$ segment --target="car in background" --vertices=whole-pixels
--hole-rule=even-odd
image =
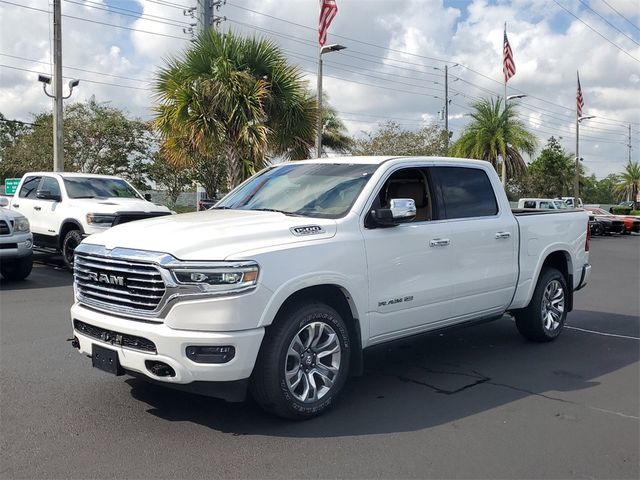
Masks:
[[[595,236],[600,235],[623,234],[625,231],[625,227],[624,222],[615,216],[600,208],[594,207],[588,207],[583,210],[587,211],[590,215],[591,234]],[[598,222],[592,224],[592,221]]]
[[[564,201],[569,207],[570,208],[583,208],[583,202],[581,198],[578,198],[577,204],[576,206],[575,197],[561,197],[560,199]]]
[[[8,280],[23,280],[28,277],[31,272],[33,263],[32,253],[33,241],[29,223],[26,217],[19,213],[5,208],[8,204],[7,198],[0,198],[0,273],[2,277]]]
[[[561,199],[539,198],[521,198],[518,202],[518,208],[531,209],[549,209],[553,210],[562,209],[566,209],[570,207]]]

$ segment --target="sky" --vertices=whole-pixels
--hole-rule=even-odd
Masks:
[[[587,170],[599,178],[622,171],[628,159],[629,124],[631,128],[632,161],[640,159],[640,0],[337,0],[338,13],[330,28],[327,43],[347,46],[346,50],[323,55],[323,90],[353,136],[376,130],[379,123],[391,120],[410,130],[435,122],[444,127],[444,65],[449,66],[449,126],[455,140],[468,122],[472,103],[482,98],[503,96],[502,51],[504,22],[516,64],[516,74],[508,82],[507,95],[528,95],[517,100],[519,117],[539,139],[540,149],[553,134],[572,155],[575,151],[576,73],[579,69],[584,102],[583,115],[596,117],[580,123],[580,155]],[[152,119],[154,73],[170,56],[179,56],[190,44],[190,28],[197,32],[199,26],[188,10],[202,0],[62,0],[63,60],[65,80],[81,79],[69,101],[82,101],[92,96],[143,119]],[[37,81],[38,73],[51,74],[52,1],[48,0],[0,0],[0,110],[7,118],[29,122],[35,113],[52,110],[51,102]],[[223,18],[218,29],[265,37],[276,43],[316,89],[318,0],[229,0],[215,13]]]

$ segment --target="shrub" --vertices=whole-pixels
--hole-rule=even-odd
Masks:
[[[615,215],[629,215],[632,210],[631,207],[621,206],[614,206],[611,208],[611,212]]]
[[[636,216],[640,216],[640,210],[631,210],[629,213],[629,215]]]

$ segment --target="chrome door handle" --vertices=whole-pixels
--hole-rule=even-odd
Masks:
[[[41,207],[38,206],[34,206],[34,210],[39,211],[41,210]]]
[[[450,240],[448,239],[431,239],[428,246],[433,247],[447,246],[450,244]]]
[[[13,204],[14,209],[15,208],[19,208],[20,205],[18,204]]]
[[[498,239],[506,239],[510,238],[511,235],[510,232],[498,232],[495,234],[495,238]]]

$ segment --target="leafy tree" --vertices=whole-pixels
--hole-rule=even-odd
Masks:
[[[213,199],[218,198],[222,192],[227,192],[227,173],[226,169],[227,163],[223,158],[219,157],[213,159],[205,156],[194,155],[192,158],[193,164],[193,179],[202,186],[206,190],[208,198]],[[245,172],[244,175],[249,176],[250,172]]]
[[[162,189],[166,190],[167,196],[167,207],[174,209],[178,198],[181,193],[185,191],[188,186],[192,185],[194,173],[192,169],[178,166],[165,160],[158,151],[154,156],[152,163],[148,165],[147,170],[149,179],[156,183],[156,185]]]
[[[553,135],[548,141],[547,144],[538,157],[528,165],[528,190],[530,196],[541,197],[546,197],[567,196],[572,192],[575,175],[575,164],[572,155],[565,151]]]
[[[229,187],[235,187],[244,177],[244,161],[248,160],[254,169],[266,164],[268,155],[280,155],[296,159],[307,157],[313,144],[317,113],[317,109],[298,68],[289,64],[286,58],[275,44],[264,39],[242,37],[230,32],[224,34],[210,28],[199,37],[181,57],[170,59],[157,77],[155,87],[159,103],[156,107],[156,124],[162,135],[164,153],[172,162],[185,164],[189,163],[193,151],[214,162],[221,158],[225,158]]]
[[[615,203],[615,187],[619,181],[617,174],[611,174],[601,180],[599,182],[593,173],[591,176],[582,178],[580,180],[580,192],[584,202],[594,204],[608,204]]]
[[[499,97],[497,100],[489,99],[484,99],[473,104],[474,112],[470,114],[472,120],[452,147],[451,153],[455,156],[479,159],[488,161],[497,169],[498,156],[506,160],[507,178],[526,174],[526,164],[520,152],[524,152],[531,156],[535,151],[537,144],[536,137],[526,129],[523,123],[518,119],[514,104],[507,104],[506,108],[502,108],[502,101]]]
[[[631,162],[629,161],[625,167],[625,169],[619,177],[619,181],[615,188],[615,192],[619,199],[623,199],[637,201],[638,199],[638,193],[640,190],[640,164],[637,162]]]
[[[364,138],[354,139],[351,151],[353,155],[404,155],[411,156],[434,155],[443,155],[446,151],[446,133],[435,125],[426,126],[416,131],[402,129],[399,124],[391,121],[379,125],[378,131],[366,133]]]
[[[137,185],[143,184],[144,169],[140,167],[151,158],[154,145],[150,124],[137,119],[128,118],[123,111],[91,98],[83,103],[75,103],[67,105],[64,112],[64,151],[66,171],[117,175],[125,177]],[[26,171],[42,170],[46,171],[52,168],[53,150],[52,117],[51,113],[41,113],[34,116],[33,126],[21,134],[14,143],[3,150],[2,170],[21,177]]]

